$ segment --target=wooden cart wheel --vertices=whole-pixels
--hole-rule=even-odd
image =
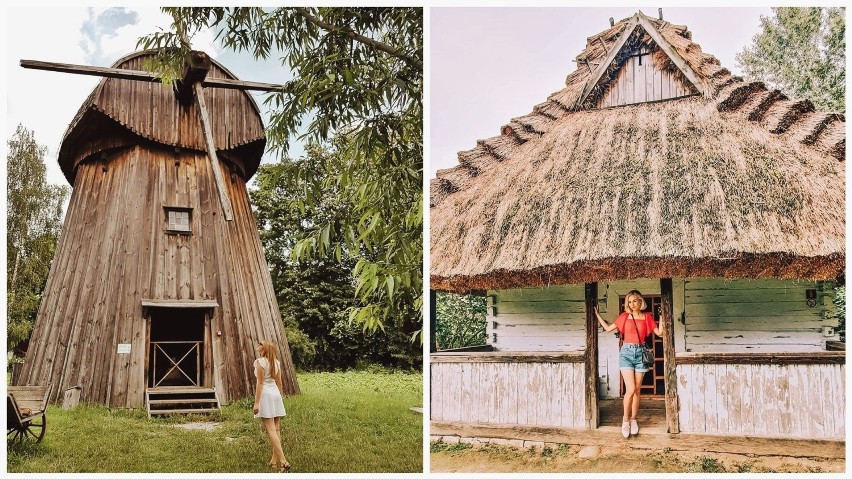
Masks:
[[[20,426],[8,428],[7,431],[7,441],[11,440],[14,443],[22,444],[23,443],[39,443],[44,437],[46,430],[46,415],[41,415],[41,416],[28,422]]]

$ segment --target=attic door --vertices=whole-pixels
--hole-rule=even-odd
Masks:
[[[198,308],[167,307],[169,308],[149,308],[148,335],[148,348],[146,354],[147,388],[175,387],[205,387],[212,376],[210,369],[210,336],[209,332],[210,310]]]
[[[647,46],[637,46],[635,47],[626,47],[624,62],[597,103],[597,108],[603,108],[670,99],[686,96],[696,93],[694,89],[677,69],[659,63],[661,58],[666,59],[665,55],[657,54]]]

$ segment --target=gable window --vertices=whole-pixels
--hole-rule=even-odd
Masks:
[[[167,221],[166,231],[170,233],[181,233],[186,234],[191,233],[191,217],[192,209],[190,208],[174,207],[164,207]]]

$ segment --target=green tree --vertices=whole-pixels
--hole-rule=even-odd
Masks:
[[[845,342],[845,311],[846,307],[845,294],[845,284],[837,284],[835,287],[835,296],[832,302],[835,307],[835,311],[833,314],[833,318],[837,320],[838,325],[836,330],[841,341]]]
[[[805,8],[775,7],[771,17],[761,17],[762,31],[753,38],[753,44],[737,54],[737,63],[747,78],[761,80],[793,97],[810,99],[819,111],[845,112],[845,7],[820,8],[814,7]]]
[[[436,292],[436,343],[439,350],[459,348],[471,346],[482,345],[486,343],[486,302],[484,296],[468,295],[459,295],[451,293]]]
[[[49,185],[46,181],[45,147],[38,145],[33,133],[19,124],[13,137],[8,140],[7,170],[7,348],[13,350],[28,339],[34,323],[61,229],[62,207],[69,192],[66,186]]]
[[[361,325],[350,324],[348,310],[357,304],[352,269],[354,262],[347,247],[339,250],[340,257],[293,258],[290,252],[298,243],[313,232],[314,222],[334,223],[348,214],[348,205],[336,203],[338,197],[332,190],[316,204],[311,215],[303,216],[300,201],[302,194],[292,170],[309,171],[319,177],[326,175],[337,176],[334,167],[340,163],[335,150],[315,146],[309,147],[305,158],[261,166],[256,177],[257,188],[251,190],[251,194],[273,282],[295,362],[299,368],[331,370],[350,368],[359,364],[372,363],[408,369],[421,364],[422,351],[408,339],[419,326],[417,313],[411,309],[387,324],[384,333],[364,329]]]
[[[307,125],[301,141],[327,143],[334,135],[342,140],[335,147],[339,160],[334,177],[296,168],[286,173],[299,180],[300,207],[308,218],[322,201],[333,193],[336,204],[347,205],[347,215],[337,216],[334,222],[313,221],[312,233],[293,247],[292,254],[300,259],[330,255],[341,259],[344,247],[352,256],[358,306],[350,310],[350,319],[371,329],[384,329],[385,324],[403,318],[412,307],[419,315],[422,308],[422,222],[423,213],[422,162],[422,91],[423,85],[422,8],[287,8],[165,8],[174,17],[173,32],[159,32],[139,40],[143,48],[162,48],[162,60],[155,67],[164,78],[175,78],[178,64],[190,47],[185,39],[201,29],[212,29],[224,47],[265,59],[275,54],[296,76],[278,92],[269,94],[264,103],[273,110],[267,132],[272,149],[284,158],[291,137]]]

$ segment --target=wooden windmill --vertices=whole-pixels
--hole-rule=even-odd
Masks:
[[[178,404],[174,398],[188,399],[179,409],[202,403],[204,395],[221,404],[254,393],[253,363],[257,341],[267,339],[278,345],[284,372],[285,393],[298,393],[293,364],[245,184],[257,170],[266,143],[259,107],[245,90],[280,90],[282,86],[241,81],[203,52],[191,51],[181,81],[174,87],[164,85],[152,74],[141,70],[143,61],[157,53],[149,51],[130,54],[107,68],[21,60],[22,67],[103,76],[67,129],[59,153],[59,165],[74,189],[18,384],[54,384],[55,394],[79,385],[84,401],[118,407],[147,407],[154,414],[160,404]],[[162,394],[180,393],[168,400]]]

